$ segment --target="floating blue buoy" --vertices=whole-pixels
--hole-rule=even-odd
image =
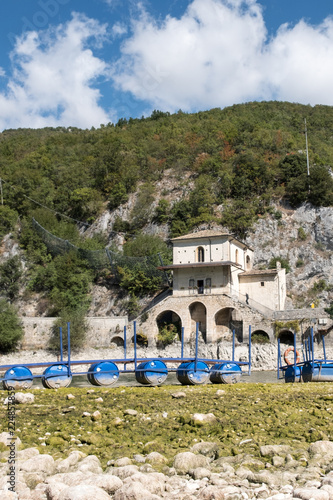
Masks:
[[[108,361],[103,361],[96,363],[92,364],[89,369],[87,374],[88,380],[92,385],[99,386],[106,386],[114,384],[118,380],[119,376],[119,371],[117,365],[112,362]]]
[[[69,386],[72,380],[72,374],[68,369],[66,365],[60,364],[55,364],[50,366],[44,371],[42,379],[42,383],[45,388],[56,389],[56,388],[67,387]]]
[[[137,381],[142,384],[147,385],[161,385],[166,379],[168,375],[168,370],[164,362],[160,360],[153,360],[148,362],[144,362],[138,365],[135,371],[135,376]]]
[[[294,366],[295,365],[289,365],[285,371],[285,382],[288,383],[300,382],[301,381],[302,373],[302,367],[298,366],[296,366],[296,370]]]
[[[303,367],[302,372],[302,378],[304,382],[333,382],[333,363],[327,363],[325,362],[321,363],[313,362],[315,363],[310,362],[306,362]]]
[[[31,371],[27,367],[21,366],[16,366],[9,369],[5,372],[3,382],[3,386],[5,390],[9,390],[12,388],[16,390],[19,389],[28,389],[32,387],[33,381],[33,376]]]
[[[226,363],[220,363],[212,366],[210,373],[210,381],[213,383],[217,383],[232,384],[236,383],[240,381],[242,375],[242,371],[239,365],[235,363],[230,362]]]
[[[181,363],[177,369],[176,375],[179,382],[184,385],[196,385],[203,384],[207,382],[209,378],[209,368],[207,364],[201,361],[197,361],[197,365],[195,370],[195,362],[194,361],[190,362],[185,362]]]

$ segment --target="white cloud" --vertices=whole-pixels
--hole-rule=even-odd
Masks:
[[[106,76],[109,70],[105,62],[93,55],[91,49],[87,48],[87,43],[101,44],[106,35],[106,26],[78,14],[73,14],[73,18],[65,25],[59,26],[55,29],[42,32],[28,32],[18,39],[11,55],[12,63],[14,69],[5,92],[0,93],[0,128],[59,126],[59,125],[85,127],[98,126],[103,123],[110,121],[105,111],[99,106],[100,92],[94,85],[98,78]]]
[[[284,24],[273,39],[268,39],[261,7],[257,0],[194,0],[179,20],[168,15],[162,23],[158,23],[144,12],[132,24],[132,34],[122,45],[122,54],[113,71],[114,82],[121,90],[131,92],[136,98],[148,100],[154,108],[174,111],[180,108],[186,111],[229,105],[250,100],[279,99],[316,104],[333,104],[333,65],[333,20],[328,18],[319,26],[309,26],[303,20],[292,28]]]
[[[111,31],[114,37],[121,36],[127,33],[127,28],[125,25],[118,22],[112,26]]]

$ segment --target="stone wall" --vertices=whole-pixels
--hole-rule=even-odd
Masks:
[[[123,332],[124,326],[126,326],[128,322],[127,316],[121,316],[117,317],[94,317],[86,318],[89,326],[85,347],[109,347],[113,337],[114,337]],[[21,319],[24,329],[24,338],[22,342],[22,349],[42,349],[47,348],[51,334],[51,329],[56,318],[22,317]],[[62,333],[67,336],[67,331]]]

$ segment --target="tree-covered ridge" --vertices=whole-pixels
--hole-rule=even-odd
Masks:
[[[280,102],[255,102],[191,114],[180,112],[173,115],[156,111],[149,118],[121,120],[115,125],[110,124],[95,130],[82,130],[75,128],[59,128],[6,130],[0,136],[0,167],[5,205],[25,217],[35,206],[26,196],[73,218],[92,222],[100,212],[103,203],[108,201],[110,210],[127,201],[129,193],[136,191],[139,181],[150,185],[162,178],[164,172],[170,168],[181,179],[184,172],[189,172],[194,183],[194,194],[185,197],[172,207],[164,206],[164,213],[177,235],[182,232],[180,212],[194,225],[212,218],[214,205],[236,203],[236,210],[240,201],[248,201],[247,205],[257,213],[265,209],[272,197],[288,196],[294,206],[306,200],[318,205],[329,205],[333,203],[332,196],[324,186],[331,187],[328,168],[333,165],[333,108],[328,106],[309,106]],[[308,129],[310,164],[314,180],[310,200],[306,179],[306,167],[304,123],[306,117]],[[156,195],[151,187],[142,197],[152,202]],[[134,221],[136,226],[146,223],[145,216]],[[324,185],[316,193],[319,183]],[[294,170],[296,156],[298,167]]]

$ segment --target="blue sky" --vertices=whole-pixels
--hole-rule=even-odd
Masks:
[[[11,0],[0,4],[0,130],[19,127],[74,126],[85,128],[116,121],[120,118],[149,116],[153,109],[175,112],[180,109],[191,112],[256,100],[283,100],[308,104],[333,104],[333,8],[328,0],[189,0]]]

